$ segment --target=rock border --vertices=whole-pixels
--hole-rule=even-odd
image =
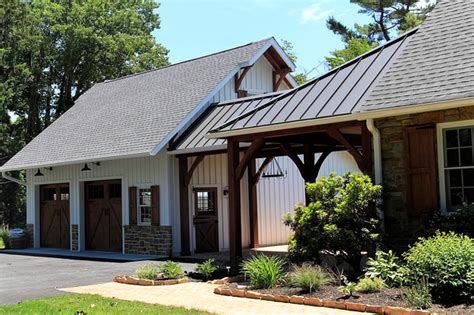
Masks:
[[[420,315],[435,314],[428,311],[420,310],[414,310],[405,308],[388,306],[371,305],[359,303],[339,301],[324,300],[313,297],[295,296],[277,295],[265,294],[258,292],[249,290],[235,289],[220,287],[214,288],[214,293],[219,295],[248,298],[252,299],[263,300],[286,303],[306,305],[339,309],[390,315]]]
[[[114,277],[113,281],[118,283],[134,285],[147,286],[155,286],[172,285],[185,283],[189,282],[188,278],[175,279],[157,280],[152,280],[140,279],[136,277],[130,276],[117,276],[115,277]]]

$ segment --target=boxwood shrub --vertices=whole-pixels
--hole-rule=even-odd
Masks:
[[[406,264],[404,268],[408,282],[414,284],[419,283],[420,279],[427,278],[428,284],[432,295],[435,300],[445,303],[455,304],[456,303],[469,302],[474,295],[474,240],[466,236],[458,235],[453,232],[448,233],[444,232],[437,232],[435,236],[428,238],[421,238],[408,251],[403,254]]]

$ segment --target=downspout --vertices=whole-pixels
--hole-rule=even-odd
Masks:
[[[375,184],[380,185],[382,184],[382,161],[381,142],[381,138],[379,130],[375,126],[373,119],[370,118],[366,120],[366,124],[367,128],[372,135],[372,142],[374,158],[374,178]],[[384,231],[384,214],[380,206],[381,204],[379,201],[377,204],[377,213],[381,222],[381,226]]]
[[[6,171],[2,171],[2,177],[8,180],[16,183],[20,185],[26,186],[26,182],[20,180],[9,175],[8,175]]]

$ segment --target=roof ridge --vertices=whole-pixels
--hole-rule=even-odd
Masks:
[[[140,72],[127,75],[117,78],[109,80],[105,80],[105,81],[98,83],[109,83],[136,76],[168,68],[190,62],[224,53],[230,52],[230,51],[239,49],[252,45],[263,42],[266,42],[275,37],[269,37],[267,38],[245,44],[231,48],[201,56],[182,61],[172,64],[167,65],[154,69],[147,70]]]

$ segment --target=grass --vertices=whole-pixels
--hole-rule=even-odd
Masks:
[[[97,295],[81,294],[71,294],[63,296],[44,298],[25,301],[14,305],[0,307],[0,314],[75,314],[79,311],[79,314],[148,314],[184,314],[188,315],[201,314],[208,314],[210,313],[181,308],[150,304],[139,302],[134,302],[102,297]]]
[[[0,238],[0,250],[5,248],[5,246],[4,242],[2,238]]]

